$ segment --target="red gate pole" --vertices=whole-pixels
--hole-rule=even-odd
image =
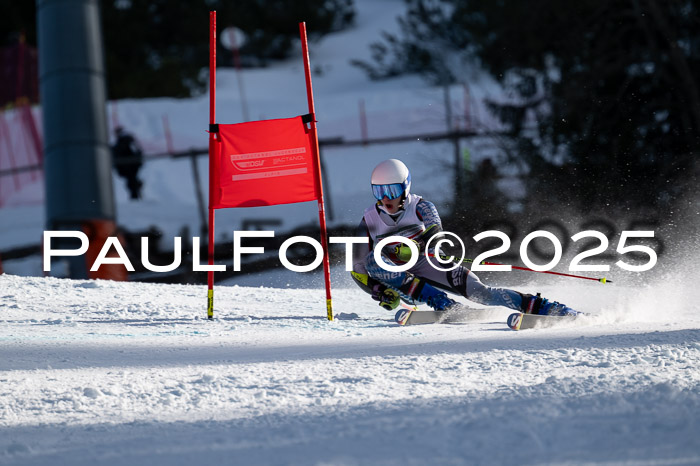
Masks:
[[[212,208],[214,183],[213,180],[217,173],[215,164],[217,159],[216,154],[217,145],[216,136],[214,129],[215,122],[216,64],[216,11],[210,11],[210,42],[209,46],[210,50],[210,114],[209,121],[210,125],[209,132],[209,198],[208,221],[208,262],[207,279],[208,285],[207,308],[207,315],[208,319],[213,319],[214,313],[213,297],[214,277],[214,269],[213,271],[214,257],[215,225],[215,210]]]
[[[329,257],[327,234],[322,181],[315,112],[312,87],[307,40],[306,27],[303,21],[299,25],[302,47],[302,53],[304,61],[304,67],[307,93],[308,107],[311,118],[310,124],[312,137],[312,142],[311,146],[314,153],[316,168],[316,175],[319,188],[318,206],[321,237],[321,241],[324,253],[323,258],[324,274],[326,293],[326,301],[327,317],[329,321],[333,321],[333,316],[331,292]]]

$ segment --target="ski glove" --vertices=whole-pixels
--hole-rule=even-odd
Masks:
[[[413,239],[411,239],[417,247],[419,254],[424,251],[426,243],[426,239],[429,239],[442,231],[440,226],[436,224],[433,224]],[[403,243],[400,243],[394,247],[394,255],[400,260],[404,262],[410,261],[412,257],[412,254],[409,246]]]
[[[403,243],[399,243],[399,244],[395,246],[393,251],[395,255],[399,260],[403,262],[407,262],[411,260],[412,256],[412,252],[408,245]],[[420,253],[422,247],[421,243],[415,240],[411,240],[415,243],[417,249]]]
[[[387,310],[392,310],[399,306],[400,300],[398,291],[396,291],[383,285],[375,285],[372,290],[372,297],[374,300],[379,301],[380,306]]]

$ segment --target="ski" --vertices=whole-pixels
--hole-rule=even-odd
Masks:
[[[453,323],[470,321],[489,317],[493,313],[488,310],[470,308],[466,306],[459,305],[449,310],[444,311],[424,310],[420,310],[407,306],[397,312],[395,316],[395,320],[398,324],[403,326],[408,325],[431,324],[440,323]]]
[[[445,316],[446,312],[444,311],[422,311],[411,308],[403,308],[398,311],[395,316],[395,320],[400,326],[422,324],[428,324],[440,322]]]
[[[541,315],[537,314],[527,314],[519,312],[510,315],[507,320],[507,325],[514,330],[521,330],[537,328],[546,328],[555,326],[567,322],[572,322],[581,316],[580,315],[572,316]]]

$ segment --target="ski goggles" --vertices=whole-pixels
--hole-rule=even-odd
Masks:
[[[401,196],[405,191],[406,185],[403,183],[392,183],[394,184],[372,185],[371,184],[374,197],[378,200],[382,200],[386,196],[389,200],[395,199]]]

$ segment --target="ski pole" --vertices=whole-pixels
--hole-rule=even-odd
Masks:
[[[583,279],[595,281],[602,283],[612,283],[612,281],[604,277],[602,278],[594,278],[570,274],[548,271],[539,271],[524,267],[514,266],[510,266],[514,269],[533,272],[556,275],[561,276]],[[485,261],[481,261],[478,265],[504,265],[502,264]],[[472,259],[463,259],[461,262],[473,263],[475,261]],[[426,254],[431,257],[436,257],[436,254]],[[450,259],[446,256],[440,256],[441,259]]]

